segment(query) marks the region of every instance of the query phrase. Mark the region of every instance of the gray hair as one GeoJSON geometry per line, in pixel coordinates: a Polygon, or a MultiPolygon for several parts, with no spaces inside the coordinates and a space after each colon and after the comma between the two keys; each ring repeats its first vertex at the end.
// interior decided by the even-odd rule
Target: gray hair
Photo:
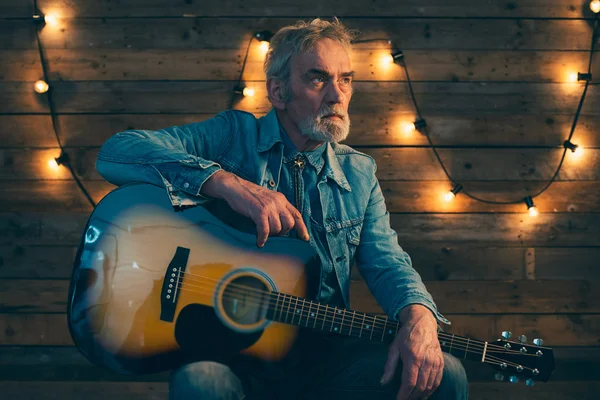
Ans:
{"type": "Polygon", "coordinates": [[[334,17],[333,23],[316,18],[309,22],[299,21],[294,25],[287,26],[280,29],[270,40],[270,47],[264,62],[264,70],[266,75],[266,79],[277,78],[284,82],[282,90],[282,100],[286,103],[292,99],[290,76],[291,74],[290,61],[291,57],[296,54],[313,51],[316,47],[318,42],[323,39],[328,38],[338,42],[350,52],[352,42],[359,33],[357,30],[351,30],[346,27],[339,21],[337,17],[334,17]]]}

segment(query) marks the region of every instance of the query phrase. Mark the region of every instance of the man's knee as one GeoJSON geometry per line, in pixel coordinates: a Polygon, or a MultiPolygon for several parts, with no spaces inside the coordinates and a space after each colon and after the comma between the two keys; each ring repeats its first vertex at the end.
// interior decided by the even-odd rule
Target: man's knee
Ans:
{"type": "Polygon", "coordinates": [[[447,399],[464,400],[468,399],[468,384],[466,372],[461,362],[455,357],[447,353],[443,353],[444,359],[444,366],[443,377],[439,387],[434,393],[430,400],[447,399]]]}
{"type": "Polygon", "coordinates": [[[191,400],[195,399],[210,400],[222,399],[225,400],[239,400],[244,398],[244,393],[241,381],[228,366],[215,362],[204,361],[186,364],[174,370],[171,375],[169,386],[169,400],[191,400]]]}

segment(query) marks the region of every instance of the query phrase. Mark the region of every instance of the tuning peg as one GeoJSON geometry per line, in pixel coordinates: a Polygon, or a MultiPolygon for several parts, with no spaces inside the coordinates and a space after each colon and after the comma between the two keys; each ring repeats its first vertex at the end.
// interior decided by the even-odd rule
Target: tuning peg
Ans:
{"type": "Polygon", "coordinates": [[[510,339],[512,337],[512,333],[509,331],[503,331],[501,336],[505,339],[510,339]]]}
{"type": "Polygon", "coordinates": [[[523,335],[521,335],[517,337],[518,341],[522,344],[527,342],[527,336],[523,335]]]}
{"type": "Polygon", "coordinates": [[[542,339],[538,338],[537,338],[533,340],[533,344],[537,346],[543,346],[544,342],[542,339]]]}
{"type": "Polygon", "coordinates": [[[494,377],[495,379],[495,380],[499,381],[503,381],[505,377],[504,375],[500,373],[496,373],[494,377]]]}
{"type": "Polygon", "coordinates": [[[525,382],[527,386],[532,387],[535,385],[535,381],[533,379],[529,378],[525,382]]]}
{"type": "Polygon", "coordinates": [[[518,383],[519,381],[518,377],[516,376],[510,376],[509,381],[512,383],[518,383]]]}

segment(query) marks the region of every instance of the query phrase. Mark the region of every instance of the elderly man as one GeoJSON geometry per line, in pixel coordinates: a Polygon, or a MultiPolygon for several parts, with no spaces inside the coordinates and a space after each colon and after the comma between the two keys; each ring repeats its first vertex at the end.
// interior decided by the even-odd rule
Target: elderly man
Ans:
{"type": "Polygon", "coordinates": [[[200,361],[181,366],[171,374],[170,399],[287,399],[296,396],[313,399],[467,399],[468,387],[465,371],[457,359],[441,351],[438,339],[438,322],[449,323],[440,313],[408,256],[398,244],[396,234],[391,228],[382,192],[375,174],[376,168],[373,158],[338,143],[347,137],[350,127],[348,108],[353,92],[354,72],[351,65],[350,48],[354,34],[336,19],[332,22],[317,19],[282,28],[273,38],[264,64],[269,99],[274,107],[266,116],[257,119],[250,113],[232,110],[224,111],[205,121],[156,131],[134,130],[118,133],[104,144],[98,156],[97,169],[106,180],[118,185],[132,181],[141,181],[164,186],[174,207],[197,205],[209,201],[224,201],[236,212],[251,219],[255,225],[258,247],[262,247],[271,235],[291,236],[308,241],[318,254],[321,263],[317,300],[333,306],[349,307],[350,268],[354,259],[369,288],[388,316],[401,322],[401,327],[391,345],[335,335],[325,335],[306,330],[289,360],[277,367],[246,360],[233,361],[228,365],[211,361],[200,361]]]}

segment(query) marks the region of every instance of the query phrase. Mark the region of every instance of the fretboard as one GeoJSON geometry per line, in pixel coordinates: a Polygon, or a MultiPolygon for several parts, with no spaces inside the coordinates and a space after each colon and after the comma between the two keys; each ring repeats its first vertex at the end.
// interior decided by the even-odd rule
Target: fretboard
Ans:
{"type": "MultiPolygon", "coordinates": [[[[400,328],[400,322],[391,320],[387,317],[334,307],[290,295],[275,292],[271,294],[271,300],[267,314],[267,318],[274,321],[306,328],[343,335],[388,343],[392,342],[400,328]]],[[[442,350],[459,358],[482,361],[487,343],[453,334],[444,333],[438,335],[442,350]]]]}

